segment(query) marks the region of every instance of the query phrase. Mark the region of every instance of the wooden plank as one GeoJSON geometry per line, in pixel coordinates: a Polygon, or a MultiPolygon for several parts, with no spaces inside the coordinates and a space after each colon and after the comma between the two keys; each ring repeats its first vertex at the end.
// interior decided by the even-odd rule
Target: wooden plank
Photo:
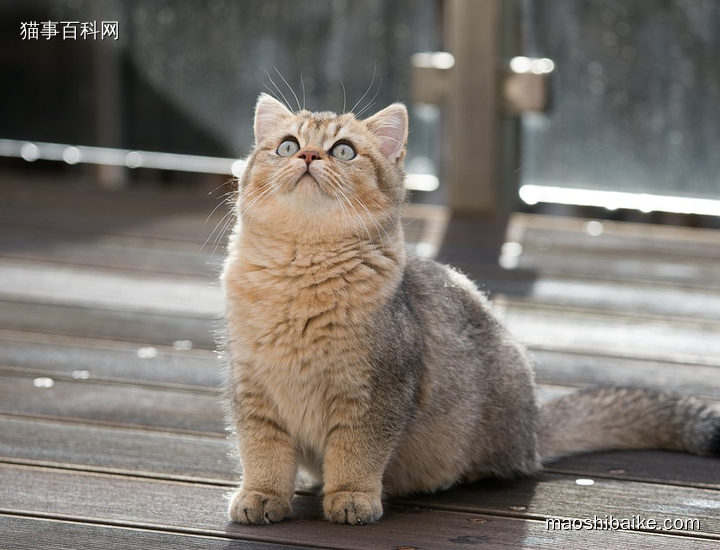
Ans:
{"type": "MultiPolygon", "coordinates": [[[[223,384],[224,375],[220,361],[214,351],[197,349],[179,350],[172,346],[154,346],[149,350],[145,344],[87,339],[53,335],[0,330],[0,372],[21,371],[29,374],[49,376],[66,379],[87,379],[109,381],[139,382],[143,384],[157,383],[167,387],[203,387],[217,389],[223,384]]],[[[189,341],[179,341],[176,346],[190,345],[189,341]]]]}
{"type": "MultiPolygon", "coordinates": [[[[0,299],[77,307],[138,312],[138,316],[145,313],[182,314],[220,319],[224,308],[224,300],[217,281],[168,279],[156,277],[140,277],[65,267],[25,264],[0,260],[0,276],[3,280],[0,299]]],[[[560,279],[540,278],[532,285],[530,295],[522,301],[516,297],[510,302],[517,311],[525,306],[536,308],[547,305],[556,308],[560,314],[564,308],[586,311],[592,314],[599,310],[614,314],[624,312],[666,318],[671,322],[676,317],[714,324],[716,329],[720,327],[720,299],[717,293],[696,290],[657,288],[650,286],[560,279]]],[[[501,304],[509,301],[498,299],[501,304]]]]}
{"type": "Polygon", "coordinates": [[[115,425],[144,426],[162,430],[197,433],[209,432],[223,435],[225,426],[223,406],[218,392],[177,390],[119,384],[111,384],[80,380],[74,381],[54,380],[51,387],[35,387],[35,377],[7,374],[0,374],[0,414],[51,417],[115,425]]]}
{"type": "MultiPolygon", "coordinates": [[[[201,485],[95,474],[88,474],[0,464],[0,509],[6,513],[51,517],[58,520],[89,521],[143,529],[153,528],[173,532],[181,532],[277,543],[300,543],[315,547],[364,549],[369,548],[449,548],[480,543],[489,548],[539,547],[544,548],[587,548],[588,543],[596,547],[677,548],[685,544],[693,544],[693,548],[710,548],[718,542],[696,538],[624,531],[547,531],[545,521],[439,510],[425,507],[394,505],[387,508],[385,518],[378,524],[355,528],[330,524],[322,520],[319,497],[295,497],[295,519],[261,528],[228,524],[225,513],[225,489],[201,485]]],[[[506,515],[520,515],[511,511],[506,515]]]]}
{"type": "Polygon", "coordinates": [[[220,434],[212,435],[191,435],[115,427],[98,426],[78,423],[7,416],[0,416],[0,461],[51,466],[101,472],[129,474],[146,477],[200,481],[216,484],[231,485],[240,481],[239,461],[232,451],[232,444],[220,434]]]}
{"type": "Polygon", "coordinates": [[[112,309],[86,308],[82,307],[6,300],[0,300],[0,328],[95,338],[114,339],[147,344],[170,345],[177,340],[191,340],[196,348],[214,349],[216,344],[215,332],[221,327],[220,319],[203,316],[177,315],[151,312],[144,312],[140,315],[135,311],[112,309]]]}
{"type": "Polygon", "coordinates": [[[596,354],[574,353],[540,349],[530,349],[535,366],[537,381],[550,384],[589,385],[626,385],[652,388],[706,397],[720,401],[720,366],[712,366],[677,363],[670,361],[652,361],[626,358],[609,353],[605,354],[596,354]]]}
{"type": "Polygon", "coordinates": [[[517,302],[499,298],[496,302],[496,309],[514,335],[531,348],[592,354],[610,351],[614,354],[632,358],[710,365],[720,364],[720,341],[717,337],[720,324],[706,320],[680,319],[652,316],[606,313],[602,312],[517,302]]]}
{"type": "MultiPolygon", "coordinates": [[[[215,243],[215,226],[223,222],[219,214],[213,214],[206,224],[204,221],[211,213],[215,205],[210,203],[206,209],[187,212],[181,207],[176,212],[162,211],[132,211],[125,207],[110,203],[94,203],[89,205],[81,212],[73,212],[69,201],[64,200],[51,207],[40,207],[15,209],[4,204],[0,205],[0,219],[1,223],[40,229],[45,232],[60,230],[70,230],[81,231],[94,235],[118,235],[131,238],[173,241],[180,243],[191,243],[199,247],[208,241],[215,243]]],[[[161,201],[165,200],[165,194],[149,196],[149,200],[161,201]]],[[[116,197],[124,195],[120,192],[116,197]]],[[[217,240],[222,243],[222,237],[217,240]]],[[[220,235],[227,235],[224,231],[220,235]]]]}
{"type": "MultiPolygon", "coordinates": [[[[232,443],[224,438],[215,436],[175,434],[117,427],[113,428],[56,421],[0,416],[0,461],[169,479],[199,481],[221,485],[232,485],[240,481],[239,464],[232,443]]],[[[547,472],[572,474],[579,477],[602,478],[680,485],[720,490],[720,461],[686,454],[657,451],[619,451],[581,455],[565,458],[548,465],[547,472]]],[[[302,485],[306,491],[310,485],[302,485]]]]}
{"type": "Polygon", "coordinates": [[[671,289],[673,285],[704,290],[716,290],[720,281],[720,264],[716,254],[707,255],[703,252],[716,246],[717,239],[712,240],[713,232],[688,230],[683,228],[664,228],[659,232],[663,238],[653,236],[658,226],[638,230],[633,223],[630,231],[624,230],[608,243],[605,235],[593,237],[584,230],[589,220],[572,220],[549,236],[543,233],[542,223],[553,224],[558,218],[540,215],[540,227],[527,227],[522,224],[524,214],[514,214],[501,232],[496,224],[475,218],[454,218],[448,226],[444,242],[440,253],[441,259],[462,269],[491,291],[522,295],[531,292],[534,283],[548,276],[570,278],[578,276],[590,281],[664,283],[671,289]],[[520,255],[510,258],[517,262],[516,269],[500,269],[498,260],[502,253],[501,245],[507,241],[520,244],[520,255]],[[645,248],[648,239],[653,246],[645,248]],[[638,237],[639,230],[648,232],[638,237]]]}
{"type": "MultiPolygon", "coordinates": [[[[600,258],[607,255],[617,258],[624,256],[634,256],[641,260],[650,261],[657,260],[706,263],[710,261],[720,259],[720,247],[716,243],[701,240],[662,238],[649,234],[639,237],[618,232],[612,236],[608,231],[598,236],[588,234],[583,228],[578,231],[556,230],[540,228],[523,231],[511,226],[509,230],[509,236],[515,236],[522,245],[530,250],[539,250],[556,249],[557,254],[565,249],[568,253],[579,249],[585,254],[597,253],[600,258]]],[[[666,228],[666,230],[682,232],[688,228],[666,228]]],[[[577,220],[584,225],[591,222],[577,220]]],[[[659,226],[650,226],[653,230],[659,226]]],[[[605,222],[601,223],[605,228],[605,222]]]]}
{"type": "Polygon", "coordinates": [[[3,282],[0,292],[0,299],[110,309],[139,312],[158,312],[217,318],[221,316],[224,309],[224,302],[219,282],[211,279],[204,280],[121,274],[97,270],[80,269],[74,267],[29,263],[0,259],[0,278],[3,282]]]}
{"type": "Polygon", "coordinates": [[[717,289],[720,284],[720,270],[717,259],[669,256],[660,252],[652,254],[633,251],[629,253],[612,249],[589,250],[585,247],[577,247],[554,245],[548,241],[533,242],[521,241],[522,252],[518,259],[517,269],[567,277],[596,278],[624,281],[671,284],[693,288],[717,289]]]}
{"type": "MultiPolygon", "coordinates": [[[[660,224],[630,221],[598,220],[604,224],[606,234],[619,234],[626,238],[634,238],[680,242],[693,242],[711,246],[720,244],[720,236],[715,229],[660,224]]],[[[512,224],[531,231],[544,228],[574,233],[586,233],[587,222],[595,220],[594,218],[584,218],[576,216],[553,215],[517,212],[512,215],[512,224]]]]}
{"type": "MultiPolygon", "coordinates": [[[[155,429],[195,433],[225,433],[225,413],[222,399],[219,391],[198,390],[194,391],[158,387],[99,382],[88,380],[37,379],[33,376],[5,372],[0,374],[0,414],[44,417],[135,427],[144,426],[155,429]],[[47,380],[51,387],[44,387],[47,380]]],[[[540,402],[572,392],[573,387],[541,385],[537,390],[540,402]]]]}
{"type": "Polygon", "coordinates": [[[587,250],[600,249],[613,250],[619,253],[656,253],[665,257],[676,255],[688,258],[711,258],[720,259],[720,236],[716,230],[630,222],[600,221],[600,226],[594,225],[589,232],[588,222],[597,221],[578,218],[515,213],[511,219],[508,235],[514,241],[533,241],[546,246],[548,241],[563,246],[574,246],[587,250]],[[602,228],[600,234],[596,234],[598,227],[602,228]]]}
{"type": "MultiPolygon", "coordinates": [[[[671,280],[659,286],[657,278],[618,278],[611,266],[614,261],[637,260],[639,254],[614,250],[606,251],[605,257],[595,258],[587,252],[585,262],[578,261],[572,254],[562,250],[556,252],[567,265],[579,265],[580,273],[570,269],[568,273],[554,267],[551,259],[545,264],[541,253],[537,254],[535,263],[529,265],[523,260],[525,253],[519,254],[517,269],[502,269],[498,264],[503,237],[490,238],[486,227],[493,225],[473,219],[454,219],[448,229],[447,239],[441,251],[441,260],[457,266],[474,278],[479,285],[494,294],[506,294],[523,297],[525,301],[582,309],[611,311],[690,318],[704,318],[715,321],[720,320],[720,300],[717,292],[720,281],[720,262],[705,259],[707,285],[675,283],[671,280]]],[[[659,255],[647,261],[648,266],[654,265],[653,261],[662,259],[659,255]]],[[[694,258],[684,258],[686,263],[695,261],[694,258]]],[[[650,267],[642,267],[643,272],[649,271],[650,267]]],[[[665,266],[665,271],[671,271],[672,267],[665,266]]],[[[507,233],[513,233],[512,224],[507,233]]]]}
{"type": "MultiPolygon", "coordinates": [[[[190,548],[202,550],[274,550],[308,548],[321,548],[317,546],[297,546],[303,541],[297,541],[293,544],[250,541],[246,539],[234,539],[227,536],[208,536],[174,533],[135,528],[126,528],[73,521],[5,515],[0,515],[0,525],[7,545],[15,550],[36,550],[40,548],[55,548],[64,543],[74,548],[102,548],[106,550],[159,550],[169,548],[190,548]]],[[[715,548],[716,542],[696,538],[688,539],[663,535],[617,532],[608,533],[600,531],[553,532],[547,530],[542,522],[509,518],[473,516],[467,520],[476,526],[473,535],[454,536],[450,532],[440,548],[464,547],[482,544],[483,548],[501,549],[532,548],[544,549],[563,548],[584,550],[589,547],[598,548],[611,544],[615,547],[653,550],[657,548],[682,548],[685,543],[701,550],[715,548]]],[[[360,533],[346,532],[344,537],[335,539],[329,537],[324,548],[392,548],[377,540],[374,545],[346,546],[357,542],[360,533]]],[[[394,548],[405,549],[427,548],[425,539],[406,537],[419,546],[401,545],[394,548]]],[[[447,514],[430,516],[431,520],[444,519],[447,514]]],[[[375,529],[367,526],[358,529],[375,529]]],[[[321,530],[325,525],[317,525],[321,530]]]]}
{"type": "Polygon", "coordinates": [[[415,248],[418,254],[434,257],[442,244],[450,216],[450,209],[444,206],[429,204],[406,203],[404,207],[402,219],[406,242],[411,244],[411,248],[415,248]]]}
{"type": "MultiPolygon", "coordinates": [[[[578,484],[577,477],[560,474],[544,473],[536,478],[511,481],[488,481],[460,486],[449,491],[428,495],[396,499],[401,504],[467,512],[516,515],[535,518],[587,518],[612,516],[619,518],[630,518],[637,516],[654,519],[660,522],[677,519],[699,520],[699,528],[693,531],[720,540],[720,503],[717,490],[600,478],[595,478],[592,485],[578,484]]],[[[691,535],[693,529],[678,529],[691,535]]],[[[703,459],[709,463],[714,459],[703,459]]]]}
{"type": "Polygon", "coordinates": [[[205,246],[167,241],[90,234],[68,229],[61,229],[50,232],[35,231],[31,228],[20,227],[9,224],[0,224],[0,257],[47,263],[110,269],[126,272],[152,273],[209,278],[215,278],[221,268],[225,242],[216,248],[214,239],[205,246]]]}
{"type": "Polygon", "coordinates": [[[547,471],[592,478],[596,477],[649,482],[697,487],[720,490],[720,460],[679,453],[658,451],[615,451],[580,455],[561,459],[548,465],[547,471]]]}
{"type": "Polygon", "coordinates": [[[521,299],[529,302],[581,309],[608,311],[616,313],[625,312],[658,316],[691,318],[701,320],[720,321],[720,293],[715,289],[697,289],[630,282],[608,281],[551,276],[542,274],[537,277],[532,286],[530,293],[521,299]]]}
{"type": "Polygon", "coordinates": [[[99,233],[124,235],[132,237],[203,243],[228,211],[223,203],[222,190],[210,195],[211,188],[196,186],[171,186],[139,185],[120,192],[104,190],[89,182],[57,181],[56,177],[31,181],[26,178],[6,177],[3,182],[3,200],[0,204],[0,221],[21,226],[49,229],[69,229],[99,233]]]}
{"type": "Polygon", "coordinates": [[[227,537],[212,537],[197,535],[173,533],[134,528],[127,528],[42,518],[6,515],[0,515],[0,531],[3,539],[2,544],[4,548],[11,548],[15,550],[32,550],[58,548],[101,548],[105,550],[158,550],[188,548],[203,550],[230,550],[234,549],[261,550],[290,550],[312,547],[295,544],[278,544],[245,540],[240,541],[227,537]]]}

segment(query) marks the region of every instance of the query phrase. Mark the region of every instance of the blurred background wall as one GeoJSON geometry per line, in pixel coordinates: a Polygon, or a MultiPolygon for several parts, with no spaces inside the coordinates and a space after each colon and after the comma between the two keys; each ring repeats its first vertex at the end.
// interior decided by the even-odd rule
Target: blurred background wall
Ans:
{"type": "Polygon", "coordinates": [[[552,107],[546,115],[526,115],[523,120],[523,155],[521,164],[525,183],[694,197],[720,198],[720,2],[712,0],[523,0],[522,9],[523,50],[526,55],[550,57],[555,63],[552,107]]]}
{"type": "MultiPolygon", "coordinates": [[[[248,154],[252,144],[251,123],[254,102],[260,92],[282,93],[295,108],[296,101],[284,78],[307,109],[348,110],[357,102],[370,113],[393,101],[408,101],[410,54],[441,47],[439,4],[436,0],[363,0],[317,0],[301,3],[284,0],[209,0],[107,1],[71,0],[4,0],[0,5],[0,61],[4,82],[0,104],[0,136],[8,138],[230,157],[248,154]],[[20,22],[45,21],[118,21],[119,39],[52,39],[21,40],[20,22]]],[[[412,121],[417,138],[423,132],[423,115],[412,121]]]]}
{"type": "Polygon", "coordinates": [[[440,190],[419,200],[449,204],[456,211],[507,213],[545,203],[577,204],[605,209],[594,215],[614,216],[615,209],[720,215],[720,18],[720,2],[712,0],[314,0],[304,3],[288,0],[103,0],[6,0],[0,4],[0,64],[4,81],[0,94],[0,138],[237,158],[248,154],[252,145],[251,124],[253,106],[259,92],[267,91],[313,110],[355,110],[367,115],[393,101],[405,101],[410,108],[411,128],[407,172],[439,176],[440,190]],[[542,76],[548,97],[539,106],[508,111],[505,107],[510,61],[519,56],[551,60],[554,70],[542,76]],[[32,21],[118,22],[118,39],[21,39],[21,24],[32,21]],[[453,53],[455,66],[421,80],[412,68],[413,53],[441,51],[453,53]],[[659,195],[662,199],[650,202],[644,195],[659,195]],[[437,83],[439,93],[427,93],[437,83]]]}

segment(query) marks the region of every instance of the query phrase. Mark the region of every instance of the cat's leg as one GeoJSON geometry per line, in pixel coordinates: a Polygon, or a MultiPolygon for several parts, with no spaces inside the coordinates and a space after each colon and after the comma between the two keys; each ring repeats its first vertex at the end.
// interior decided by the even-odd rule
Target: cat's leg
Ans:
{"type": "Polygon", "coordinates": [[[229,513],[232,520],[244,524],[265,524],[281,521],[290,513],[298,464],[297,452],[289,436],[277,418],[265,395],[244,390],[234,404],[234,414],[237,426],[243,474],[242,487],[230,498],[229,513]]]}
{"type": "Polygon", "coordinates": [[[368,427],[346,426],[337,426],[329,436],[323,464],[324,482],[324,512],[326,519],[333,522],[360,525],[379,520],[383,514],[382,499],[382,478],[391,451],[389,443],[374,435],[368,427]]]}

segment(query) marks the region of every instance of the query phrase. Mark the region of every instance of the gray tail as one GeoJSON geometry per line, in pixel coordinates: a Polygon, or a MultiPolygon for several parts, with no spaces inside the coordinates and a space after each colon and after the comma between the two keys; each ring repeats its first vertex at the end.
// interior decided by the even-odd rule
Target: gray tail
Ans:
{"type": "Polygon", "coordinates": [[[621,387],[601,387],[582,390],[549,402],[541,407],[538,434],[540,456],[544,462],[570,454],[606,450],[624,450],[657,449],[681,451],[701,455],[720,457],[720,407],[698,398],[681,396],[645,389],[621,387]]]}

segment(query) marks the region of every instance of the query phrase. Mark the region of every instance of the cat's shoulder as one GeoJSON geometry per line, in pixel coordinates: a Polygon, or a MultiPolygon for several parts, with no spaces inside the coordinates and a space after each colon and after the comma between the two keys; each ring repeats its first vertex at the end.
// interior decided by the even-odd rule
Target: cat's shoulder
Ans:
{"type": "Polygon", "coordinates": [[[487,297],[470,278],[459,270],[451,266],[426,257],[419,256],[415,254],[408,254],[404,275],[404,283],[407,292],[413,295],[429,295],[442,296],[443,300],[457,300],[477,302],[487,304],[487,297]]]}
{"type": "Polygon", "coordinates": [[[441,285],[447,287],[467,290],[478,291],[476,285],[472,282],[468,276],[458,269],[442,262],[415,254],[409,253],[407,259],[405,270],[405,275],[406,279],[418,284],[441,285]]]}

